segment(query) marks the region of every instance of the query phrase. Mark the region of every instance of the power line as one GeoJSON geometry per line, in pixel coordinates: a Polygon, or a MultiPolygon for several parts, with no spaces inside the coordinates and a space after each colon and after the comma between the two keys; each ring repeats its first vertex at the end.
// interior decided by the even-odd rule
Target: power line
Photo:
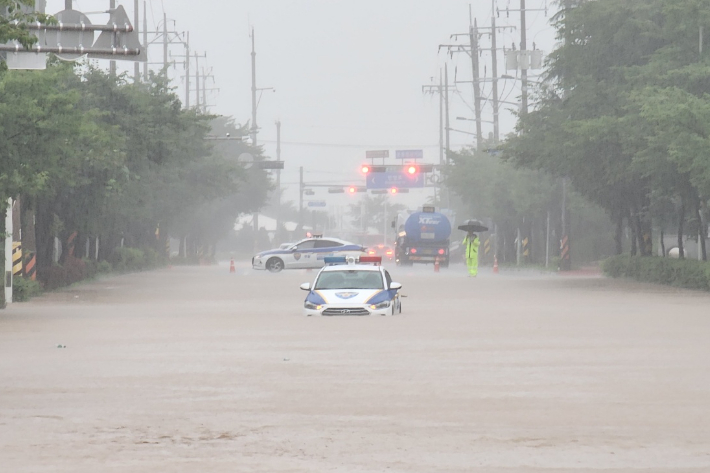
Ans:
{"type": "MultiPolygon", "coordinates": [[[[309,142],[287,141],[282,140],[280,144],[286,144],[300,146],[327,147],[336,148],[381,148],[385,149],[392,148],[435,148],[439,146],[438,144],[399,144],[395,145],[391,144],[365,144],[323,143],[309,142]]],[[[276,143],[276,140],[261,140],[262,143],[276,143]]]]}

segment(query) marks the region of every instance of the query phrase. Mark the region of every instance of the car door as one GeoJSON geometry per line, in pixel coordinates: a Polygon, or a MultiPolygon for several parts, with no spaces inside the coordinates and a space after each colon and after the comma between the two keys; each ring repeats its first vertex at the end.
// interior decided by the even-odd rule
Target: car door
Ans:
{"type": "Polygon", "coordinates": [[[306,240],[306,241],[299,242],[291,253],[291,263],[289,267],[294,269],[311,268],[318,267],[317,255],[314,251],[316,240],[306,240]]]}
{"type": "MultiPolygon", "coordinates": [[[[393,297],[393,301],[394,307],[393,312],[397,312],[400,311],[400,306],[401,302],[398,290],[393,297]]],[[[385,281],[385,286],[386,290],[390,290],[392,292],[390,288],[391,282],[392,284],[392,279],[388,271],[384,269],[385,281]]]]}

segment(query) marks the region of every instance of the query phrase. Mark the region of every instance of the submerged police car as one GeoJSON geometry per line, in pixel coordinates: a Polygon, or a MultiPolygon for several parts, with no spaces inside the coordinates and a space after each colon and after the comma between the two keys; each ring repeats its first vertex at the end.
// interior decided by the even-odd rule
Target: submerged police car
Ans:
{"type": "Polygon", "coordinates": [[[309,291],[304,303],[304,315],[309,316],[317,315],[328,316],[340,316],[393,315],[402,311],[401,298],[399,291],[403,285],[392,280],[389,274],[380,264],[382,258],[363,256],[359,258],[351,257],[327,257],[324,261],[326,265],[318,274],[313,284],[305,283],[300,286],[301,290],[309,291]]]}
{"type": "Polygon", "coordinates": [[[262,252],[252,258],[252,269],[265,270],[272,272],[279,272],[284,269],[307,269],[320,268],[324,266],[324,258],[330,256],[358,256],[365,253],[364,247],[342,240],[335,238],[311,237],[292,244],[286,247],[262,252]]]}

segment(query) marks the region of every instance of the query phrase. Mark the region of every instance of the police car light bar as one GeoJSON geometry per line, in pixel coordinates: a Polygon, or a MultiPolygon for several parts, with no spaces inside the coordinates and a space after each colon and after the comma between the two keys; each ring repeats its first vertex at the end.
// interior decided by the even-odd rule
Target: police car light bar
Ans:
{"type": "Polygon", "coordinates": [[[324,257],[324,263],[327,265],[346,264],[347,262],[346,257],[344,256],[328,256],[324,257]]]}
{"type": "Polygon", "coordinates": [[[382,257],[380,256],[362,256],[358,259],[360,263],[374,263],[377,265],[381,265],[382,257]]]}

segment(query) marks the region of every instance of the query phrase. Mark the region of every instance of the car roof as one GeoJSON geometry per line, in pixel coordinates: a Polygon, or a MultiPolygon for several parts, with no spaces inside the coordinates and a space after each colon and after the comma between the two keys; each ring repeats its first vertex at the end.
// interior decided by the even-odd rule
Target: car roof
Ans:
{"type": "Polygon", "coordinates": [[[346,271],[354,270],[365,271],[379,271],[384,268],[380,266],[361,264],[335,264],[337,265],[325,266],[320,272],[346,271]]]}
{"type": "Polygon", "coordinates": [[[309,237],[311,238],[306,238],[298,241],[294,243],[292,243],[292,245],[296,245],[303,242],[308,241],[313,241],[311,240],[319,241],[323,240],[332,241],[336,242],[341,243],[344,245],[355,245],[355,243],[354,243],[337,238],[325,237],[309,237]]]}

